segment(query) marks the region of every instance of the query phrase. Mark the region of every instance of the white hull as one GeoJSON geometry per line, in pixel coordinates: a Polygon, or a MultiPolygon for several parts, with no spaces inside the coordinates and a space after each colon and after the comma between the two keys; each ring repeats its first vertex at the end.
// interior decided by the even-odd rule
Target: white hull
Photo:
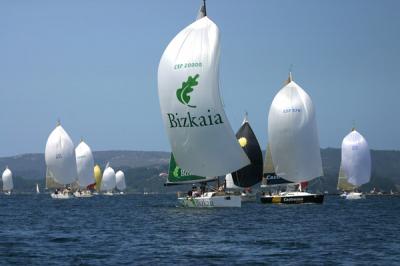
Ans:
{"type": "Polygon", "coordinates": [[[78,198],[86,198],[94,196],[89,192],[91,191],[84,191],[80,192],[76,191],[75,193],[74,191],[74,196],[78,198]]]}
{"type": "Polygon", "coordinates": [[[364,199],[366,198],[365,195],[359,192],[351,192],[347,194],[346,193],[345,199],[350,200],[355,200],[364,199]]]}
{"type": "Polygon", "coordinates": [[[179,203],[184,207],[197,208],[203,208],[224,207],[241,207],[241,197],[237,195],[230,195],[228,194],[220,195],[215,192],[208,192],[198,197],[182,197],[178,198],[179,203]]]}
{"type": "Polygon", "coordinates": [[[4,194],[8,196],[12,195],[11,194],[11,191],[5,191],[4,194]]]}
{"type": "Polygon", "coordinates": [[[54,199],[69,199],[75,197],[70,193],[60,193],[54,194],[56,193],[51,193],[51,197],[54,199]]]}
{"type": "Polygon", "coordinates": [[[113,196],[114,194],[111,192],[105,192],[101,195],[109,196],[113,196]]]}

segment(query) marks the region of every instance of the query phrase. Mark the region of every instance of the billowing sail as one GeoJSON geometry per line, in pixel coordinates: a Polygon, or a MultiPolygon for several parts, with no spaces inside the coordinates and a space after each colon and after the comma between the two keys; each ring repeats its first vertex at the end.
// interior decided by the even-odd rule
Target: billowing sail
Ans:
{"type": "Polygon", "coordinates": [[[95,183],[94,176],[94,161],[92,152],[89,146],[83,141],[82,140],[78,146],[77,146],[75,150],[76,158],[77,169],[78,179],[78,183],[81,188],[84,188],[91,184],[95,183]]]}
{"type": "Polygon", "coordinates": [[[172,150],[178,165],[196,175],[203,176],[217,176],[232,172],[249,164],[249,160],[238,144],[223,108],[219,90],[219,31],[217,26],[205,15],[182,30],[168,45],[161,58],[158,70],[158,91],[162,116],[172,150]]]}
{"type": "Polygon", "coordinates": [[[297,182],[308,181],[312,179],[323,175],[318,133],[314,107],[310,97],[302,88],[293,81],[290,76],[289,83],[282,88],[275,97],[270,108],[268,122],[268,132],[273,164],[277,175],[293,182],[297,182]]]}
{"type": "Polygon", "coordinates": [[[120,170],[121,171],[117,171],[116,176],[116,188],[120,191],[124,191],[126,188],[125,177],[124,173],[120,170]]]}
{"type": "Polygon", "coordinates": [[[193,175],[188,171],[185,170],[181,168],[177,165],[173,155],[171,152],[170,160],[168,176],[167,181],[165,185],[170,185],[181,184],[192,183],[205,182],[209,181],[216,180],[216,177],[211,177],[211,178],[193,175]]]}
{"type": "Polygon", "coordinates": [[[96,166],[94,168],[94,176],[96,184],[95,187],[96,191],[100,191],[101,185],[102,176],[102,172],[100,166],[96,164],[96,166]]]}
{"type": "Polygon", "coordinates": [[[101,191],[111,191],[115,188],[116,184],[116,177],[114,169],[108,166],[104,171],[101,183],[101,191]]]}
{"type": "Polygon", "coordinates": [[[6,168],[3,173],[2,176],[3,187],[3,191],[9,191],[13,190],[13,179],[11,170],[7,167],[6,168]]]}
{"type": "Polygon", "coordinates": [[[230,173],[225,176],[225,188],[229,190],[230,189],[235,190],[239,190],[242,188],[237,186],[236,186],[233,180],[232,175],[232,173],[231,175],[230,173]]]}
{"type": "Polygon", "coordinates": [[[337,189],[339,190],[346,191],[351,191],[355,189],[357,187],[349,183],[346,175],[344,171],[342,166],[340,166],[339,174],[338,179],[337,189]]]}
{"type": "Polygon", "coordinates": [[[262,152],[260,146],[256,137],[247,119],[247,114],[241,126],[236,134],[236,138],[237,138],[240,145],[250,160],[250,164],[232,173],[231,174],[234,184],[239,187],[250,187],[260,182],[262,178],[263,174],[263,165],[262,152]]]}
{"type": "Polygon", "coordinates": [[[292,182],[285,179],[276,175],[273,163],[272,158],[270,147],[271,146],[267,145],[263,169],[263,184],[264,186],[277,185],[287,184],[292,182]]]}
{"type": "Polygon", "coordinates": [[[341,152],[342,159],[341,164],[343,168],[344,172],[347,177],[347,181],[351,184],[357,187],[369,182],[371,174],[371,162],[370,151],[366,140],[360,133],[354,130],[344,137],[342,144],[342,154],[341,152]]]}
{"type": "Polygon", "coordinates": [[[77,180],[77,169],[74,146],[70,137],[64,130],[61,125],[58,125],[52,132],[48,138],[46,145],[45,152],[45,161],[49,171],[53,174],[53,177],[56,182],[63,185],[70,184],[77,180]]]}

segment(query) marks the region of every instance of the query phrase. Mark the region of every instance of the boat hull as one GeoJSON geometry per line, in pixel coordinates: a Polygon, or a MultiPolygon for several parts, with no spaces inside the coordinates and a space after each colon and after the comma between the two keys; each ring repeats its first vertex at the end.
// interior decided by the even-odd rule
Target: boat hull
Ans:
{"type": "Polygon", "coordinates": [[[74,196],[78,198],[86,198],[94,196],[89,192],[80,192],[76,191],[75,193],[74,191],[74,196]]]}
{"type": "Polygon", "coordinates": [[[205,193],[205,194],[198,197],[181,197],[177,199],[182,207],[197,208],[204,208],[227,207],[241,207],[241,197],[238,195],[214,195],[210,193],[205,193]]]}
{"type": "Polygon", "coordinates": [[[51,197],[54,199],[70,199],[74,197],[73,195],[68,193],[69,194],[60,193],[54,194],[56,193],[51,193],[51,197]]]}
{"type": "Polygon", "coordinates": [[[274,195],[270,196],[268,195],[264,195],[260,197],[261,203],[270,204],[274,203],[275,204],[298,204],[309,203],[322,204],[324,199],[324,195],[322,194],[311,194],[307,193],[307,195],[274,195]]]}
{"type": "Polygon", "coordinates": [[[357,192],[352,192],[347,194],[346,194],[344,198],[347,200],[355,200],[364,199],[366,198],[364,194],[357,192]]]}

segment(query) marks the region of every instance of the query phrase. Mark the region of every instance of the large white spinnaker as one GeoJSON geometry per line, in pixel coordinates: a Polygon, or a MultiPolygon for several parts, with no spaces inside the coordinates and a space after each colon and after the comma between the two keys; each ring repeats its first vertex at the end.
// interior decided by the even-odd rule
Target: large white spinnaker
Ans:
{"type": "Polygon", "coordinates": [[[116,188],[120,191],[124,191],[126,189],[125,176],[123,171],[119,170],[120,171],[117,171],[115,175],[116,175],[116,188]]]}
{"type": "Polygon", "coordinates": [[[308,94],[297,84],[293,81],[290,74],[288,82],[276,95],[271,105],[268,120],[268,134],[273,163],[275,169],[276,175],[293,182],[302,182],[310,180],[323,175],[319,142],[315,112],[313,104],[308,94]]]}
{"type": "Polygon", "coordinates": [[[78,183],[81,188],[85,188],[89,185],[95,183],[94,176],[94,161],[92,152],[89,146],[82,140],[81,140],[80,144],[77,146],[75,150],[77,167],[78,181],[78,183]]]}
{"type": "Polygon", "coordinates": [[[158,70],[158,91],[162,116],[167,133],[177,164],[194,175],[205,176],[218,176],[235,171],[249,164],[249,160],[237,141],[223,108],[219,90],[219,31],[217,26],[206,16],[200,18],[181,31],[168,45],[161,58],[158,70]]]}
{"type": "Polygon", "coordinates": [[[366,140],[360,133],[353,129],[349,134],[345,136],[342,142],[342,150],[341,155],[342,157],[341,166],[347,177],[347,182],[357,187],[369,182],[371,175],[371,160],[370,151],[366,140]]]}
{"type": "Polygon", "coordinates": [[[6,168],[2,174],[3,190],[4,191],[9,191],[13,190],[13,181],[12,174],[11,170],[7,167],[6,168]]]}
{"type": "Polygon", "coordinates": [[[116,175],[114,169],[109,166],[104,170],[101,184],[101,188],[100,190],[104,192],[108,191],[112,191],[115,188],[116,184],[116,175]]]}
{"type": "Polygon", "coordinates": [[[58,183],[64,185],[70,184],[77,180],[77,169],[75,153],[74,145],[69,135],[65,131],[61,125],[57,125],[57,127],[53,130],[48,138],[46,145],[45,152],[45,161],[48,169],[52,174],[53,179],[58,183]]]}

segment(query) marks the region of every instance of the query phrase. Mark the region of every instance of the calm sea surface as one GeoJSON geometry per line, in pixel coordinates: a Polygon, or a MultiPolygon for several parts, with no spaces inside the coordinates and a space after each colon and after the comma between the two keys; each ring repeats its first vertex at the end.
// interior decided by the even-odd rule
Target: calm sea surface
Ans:
{"type": "Polygon", "coordinates": [[[344,201],[335,196],[328,196],[323,205],[263,205],[259,203],[243,204],[242,208],[222,209],[189,209],[177,208],[175,195],[151,195],[97,196],[87,199],[54,200],[47,194],[38,195],[24,195],[0,196],[0,264],[37,265],[115,265],[119,264],[132,265],[164,264],[227,265],[259,264],[280,265],[400,265],[400,197],[380,196],[370,196],[366,200],[354,201],[344,201]]]}

